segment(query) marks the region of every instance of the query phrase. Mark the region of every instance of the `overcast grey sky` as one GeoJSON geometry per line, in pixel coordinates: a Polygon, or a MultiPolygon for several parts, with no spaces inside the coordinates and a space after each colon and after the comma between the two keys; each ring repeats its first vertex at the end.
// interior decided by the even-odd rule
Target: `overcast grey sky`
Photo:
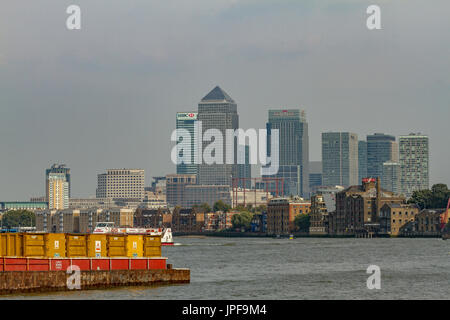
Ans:
{"type": "Polygon", "coordinates": [[[175,112],[180,111],[195,111],[201,98],[219,84],[237,103],[241,128],[264,128],[269,108],[305,108],[310,127],[310,160],[321,160],[320,133],[326,131],[352,131],[364,139],[367,134],[381,132],[396,135],[420,132],[429,135],[431,147],[431,183],[443,182],[450,185],[450,18],[450,0],[395,0],[390,1],[340,0],[93,0],[41,0],[37,1],[3,1],[0,7],[0,201],[23,200],[45,194],[45,168],[56,162],[65,163],[71,168],[73,197],[95,196],[97,174],[108,168],[133,167],[146,169],[147,184],[152,176],[175,172],[175,167],[170,160],[170,135],[175,125],[175,112]],[[77,31],[66,30],[66,8],[71,4],[80,5],[82,12],[82,29],[77,31]],[[366,27],[366,8],[371,4],[381,5],[382,30],[369,31],[366,27]]]}

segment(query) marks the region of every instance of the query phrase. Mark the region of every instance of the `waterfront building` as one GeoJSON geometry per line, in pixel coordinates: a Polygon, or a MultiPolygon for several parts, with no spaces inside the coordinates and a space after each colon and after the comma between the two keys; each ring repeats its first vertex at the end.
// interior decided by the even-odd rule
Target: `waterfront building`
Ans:
{"type": "Polygon", "coordinates": [[[294,232],[296,228],[294,222],[296,216],[302,214],[309,214],[311,207],[311,203],[302,199],[303,198],[295,197],[293,199],[287,198],[276,198],[269,200],[267,208],[267,233],[270,235],[288,235],[294,232]]]}
{"type": "Polygon", "coordinates": [[[120,199],[136,199],[138,202],[143,200],[144,198],[145,171],[142,169],[108,169],[106,173],[100,174],[98,176],[98,185],[96,193],[96,198],[120,199]]]}
{"type": "Polygon", "coordinates": [[[294,109],[279,109],[275,110],[269,110],[267,128],[269,145],[268,146],[269,154],[271,151],[270,143],[271,139],[271,131],[276,128],[279,132],[279,169],[277,174],[268,177],[284,179],[284,195],[291,196],[289,195],[298,196],[309,197],[309,145],[308,124],[306,120],[306,114],[304,110],[294,109]]]}
{"type": "Polygon", "coordinates": [[[414,204],[392,203],[387,203],[382,206],[380,211],[380,215],[379,219],[380,225],[380,233],[395,236],[399,235],[401,228],[406,224],[410,222],[414,222],[416,216],[419,212],[420,208],[414,204]]]}
{"type": "MultiPolygon", "coordinates": [[[[190,141],[180,141],[179,137],[177,137],[177,146],[185,150],[190,150],[190,163],[181,163],[176,165],[176,170],[177,174],[198,174],[198,166],[199,165],[195,164],[194,157],[195,146],[194,139],[194,127],[198,117],[198,113],[194,112],[178,112],[176,115],[176,129],[183,129],[188,131],[191,137],[190,141]]],[[[177,154],[178,156],[183,157],[181,149],[177,154]]]]}
{"type": "Polygon", "coordinates": [[[399,163],[397,162],[388,161],[383,164],[382,175],[382,188],[395,193],[398,194],[401,192],[401,168],[399,163]]]}
{"type": "Polygon", "coordinates": [[[442,217],[445,213],[446,209],[424,209],[416,216],[417,226],[417,231],[418,235],[425,236],[436,236],[441,234],[441,221],[442,217]]]}
{"type": "Polygon", "coordinates": [[[79,210],[79,232],[82,233],[90,233],[94,230],[96,225],[99,220],[100,214],[105,209],[99,208],[85,208],[79,210]]]}
{"type": "Polygon", "coordinates": [[[91,207],[102,208],[108,208],[117,206],[115,202],[112,199],[108,198],[70,198],[69,201],[69,208],[72,209],[93,208],[91,207]]]}
{"type": "Polygon", "coordinates": [[[357,134],[346,132],[328,132],[326,133],[322,133],[322,155],[323,177],[323,184],[327,186],[332,185],[337,185],[348,186],[358,184],[358,138],[357,134]]]}
{"type": "Polygon", "coordinates": [[[419,134],[412,134],[399,137],[399,161],[401,169],[401,182],[402,194],[409,198],[414,191],[429,189],[429,140],[428,136],[419,134]]]}
{"type": "Polygon", "coordinates": [[[381,188],[381,182],[380,178],[375,179],[371,178],[367,178],[362,181],[362,185],[351,186],[336,194],[336,213],[330,218],[334,219],[331,223],[329,229],[330,234],[339,235],[354,235],[363,237],[372,234],[378,233],[380,228],[380,224],[379,220],[381,207],[387,203],[395,203],[402,204],[406,202],[406,199],[391,192],[381,188]]]}
{"type": "Polygon", "coordinates": [[[48,172],[46,178],[46,186],[47,188],[46,193],[48,201],[48,205],[49,209],[65,209],[69,207],[69,183],[67,180],[67,174],[59,172],[48,172]]]}
{"type": "Polygon", "coordinates": [[[367,141],[359,141],[358,144],[358,174],[359,178],[358,179],[359,183],[363,179],[368,177],[367,166],[368,159],[367,158],[367,141]]]}
{"type": "Polygon", "coordinates": [[[115,227],[120,227],[124,228],[128,227],[132,228],[134,225],[134,214],[137,210],[134,208],[127,208],[117,207],[115,208],[111,208],[105,209],[99,212],[98,219],[99,222],[114,222],[115,227]]]}
{"type": "Polygon", "coordinates": [[[324,199],[322,195],[315,195],[311,197],[311,207],[310,222],[309,235],[324,235],[328,234],[328,213],[326,205],[324,199]]]}
{"type": "Polygon", "coordinates": [[[172,228],[172,213],[166,208],[150,209],[142,208],[138,208],[134,215],[134,227],[139,228],[172,228]]]}
{"type": "MultiPolygon", "coordinates": [[[[198,115],[197,120],[202,122],[202,135],[206,130],[213,129],[219,130],[223,137],[226,137],[226,130],[231,129],[236,130],[239,126],[239,117],[237,111],[237,105],[233,99],[224,91],[218,86],[217,86],[203,98],[198,105],[198,115]]],[[[235,138],[233,142],[233,146],[229,146],[225,138],[223,145],[223,157],[222,164],[207,164],[202,162],[198,167],[198,183],[202,185],[223,185],[232,186],[232,177],[237,177],[237,139],[235,138]],[[234,164],[226,164],[226,149],[234,149],[234,164]]],[[[211,142],[203,141],[201,150],[204,150],[211,142]]]]}
{"type": "Polygon", "coordinates": [[[381,133],[375,133],[375,134],[367,136],[367,177],[374,178],[378,178],[382,179],[383,167],[384,162],[398,162],[398,145],[394,136],[388,135],[381,133]]]}
{"type": "Polygon", "coordinates": [[[39,232],[66,233],[74,233],[80,231],[79,226],[79,220],[80,210],[74,209],[64,209],[60,210],[54,209],[50,209],[46,210],[40,210],[35,212],[36,222],[36,231],[39,232]]]}

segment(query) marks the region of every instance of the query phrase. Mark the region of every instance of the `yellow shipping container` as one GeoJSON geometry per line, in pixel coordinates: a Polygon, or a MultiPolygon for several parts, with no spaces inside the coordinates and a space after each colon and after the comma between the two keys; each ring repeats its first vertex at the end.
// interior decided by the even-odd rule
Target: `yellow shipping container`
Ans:
{"type": "Polygon", "coordinates": [[[161,245],[161,236],[157,236],[145,235],[144,238],[144,247],[160,247],[161,245]]]}
{"type": "Polygon", "coordinates": [[[151,247],[149,246],[144,248],[144,257],[161,257],[161,247],[151,247]]]}
{"type": "Polygon", "coordinates": [[[87,236],[83,234],[66,234],[66,253],[67,257],[87,257],[87,236]]]}
{"type": "Polygon", "coordinates": [[[107,237],[108,257],[126,257],[127,255],[126,239],[126,235],[107,235],[107,237]]]}
{"type": "Polygon", "coordinates": [[[144,236],[142,235],[127,235],[126,240],[127,256],[136,258],[137,257],[143,257],[143,248],[144,250],[143,244],[143,240],[144,236]]]}
{"type": "Polygon", "coordinates": [[[124,247],[109,247],[108,250],[108,257],[126,257],[126,248],[124,247]]]}
{"type": "Polygon", "coordinates": [[[44,235],[46,253],[45,251],[46,258],[47,257],[51,258],[56,257],[66,257],[66,238],[65,234],[61,233],[49,233],[44,235]]]}
{"type": "Polygon", "coordinates": [[[98,258],[102,257],[106,257],[108,256],[107,247],[107,238],[106,234],[89,234],[88,237],[87,241],[88,245],[88,256],[90,257],[94,257],[98,258]]]}
{"type": "Polygon", "coordinates": [[[23,236],[23,256],[26,257],[44,257],[45,255],[45,242],[44,235],[46,234],[36,234],[24,233],[23,236]]]}
{"type": "Polygon", "coordinates": [[[4,234],[0,234],[0,257],[3,257],[7,255],[6,238],[7,240],[6,233],[2,233],[4,234]]]}
{"type": "Polygon", "coordinates": [[[22,249],[23,244],[23,240],[22,234],[16,233],[3,233],[5,234],[0,234],[0,256],[22,256],[23,248],[22,249]]]}

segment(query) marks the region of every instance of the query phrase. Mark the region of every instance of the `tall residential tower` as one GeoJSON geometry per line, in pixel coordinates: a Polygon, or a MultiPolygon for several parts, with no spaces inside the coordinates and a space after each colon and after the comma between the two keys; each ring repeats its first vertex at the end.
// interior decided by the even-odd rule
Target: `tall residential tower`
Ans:
{"type": "Polygon", "coordinates": [[[409,135],[399,137],[399,159],[401,170],[401,184],[402,192],[406,197],[410,197],[414,191],[429,189],[429,140],[428,136],[419,134],[411,134],[409,135]]]}

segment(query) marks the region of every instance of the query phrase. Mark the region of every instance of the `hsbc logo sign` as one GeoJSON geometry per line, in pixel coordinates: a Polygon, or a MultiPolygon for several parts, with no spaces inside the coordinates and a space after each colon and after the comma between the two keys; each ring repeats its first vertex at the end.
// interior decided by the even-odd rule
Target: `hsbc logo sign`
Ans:
{"type": "Polygon", "coordinates": [[[192,112],[190,113],[177,113],[177,120],[197,120],[197,117],[198,113],[194,113],[192,112]]]}

